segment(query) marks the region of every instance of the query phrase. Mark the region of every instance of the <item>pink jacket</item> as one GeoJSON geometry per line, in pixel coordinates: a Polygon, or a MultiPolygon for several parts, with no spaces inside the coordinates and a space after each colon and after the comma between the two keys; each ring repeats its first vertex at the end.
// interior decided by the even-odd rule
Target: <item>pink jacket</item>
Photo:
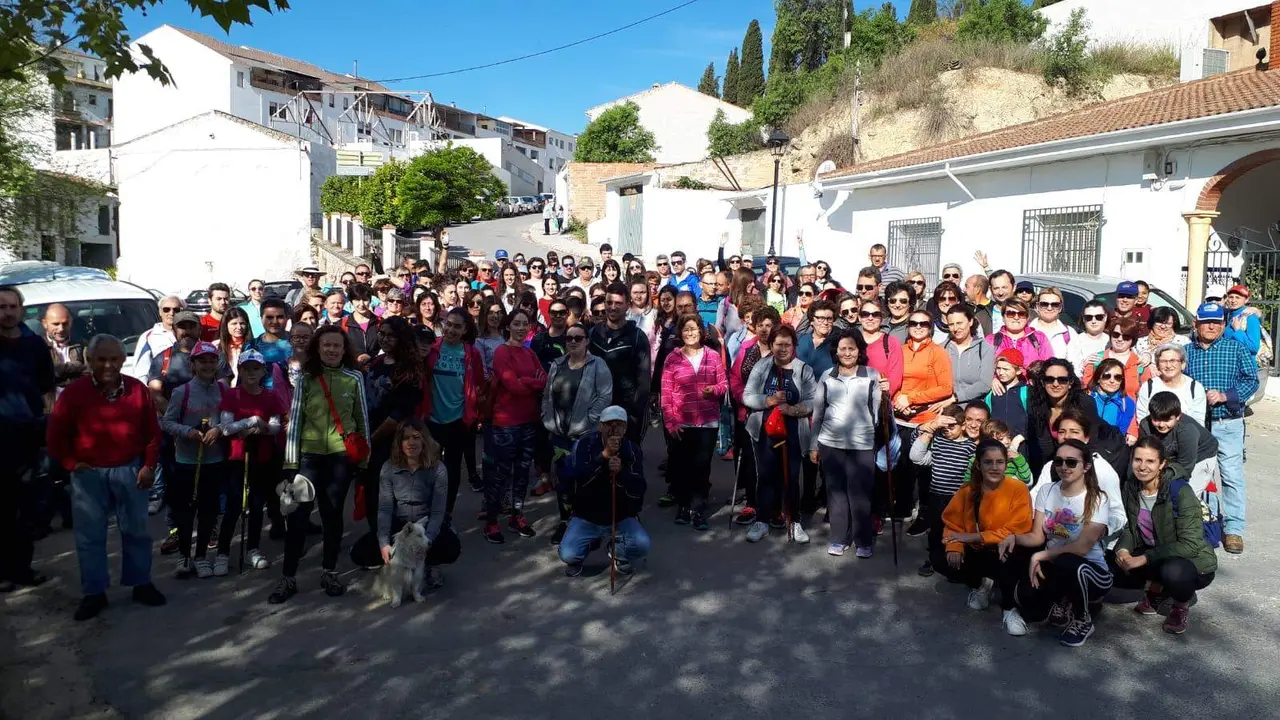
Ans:
{"type": "Polygon", "coordinates": [[[997,354],[1005,349],[1014,348],[1022,353],[1024,360],[1024,367],[1036,361],[1045,361],[1053,357],[1054,352],[1049,339],[1043,332],[1028,327],[1024,335],[1015,341],[1003,330],[992,333],[985,338],[986,342],[992,345],[996,350],[997,354]]]}
{"type": "Polygon", "coordinates": [[[731,396],[737,409],[738,421],[745,422],[748,412],[742,402],[743,395],[745,388],[745,380],[742,376],[742,367],[747,351],[757,343],[758,339],[754,335],[743,341],[731,362],[731,366],[729,374],[729,384],[731,396]]]}
{"type": "Polygon", "coordinates": [[[708,348],[704,348],[700,365],[696,370],[681,349],[675,349],[667,358],[662,375],[662,408],[664,423],[668,432],[672,432],[681,427],[698,427],[719,421],[721,405],[729,385],[723,361],[718,353],[708,348]],[[711,388],[710,397],[704,397],[703,388],[711,388]]]}

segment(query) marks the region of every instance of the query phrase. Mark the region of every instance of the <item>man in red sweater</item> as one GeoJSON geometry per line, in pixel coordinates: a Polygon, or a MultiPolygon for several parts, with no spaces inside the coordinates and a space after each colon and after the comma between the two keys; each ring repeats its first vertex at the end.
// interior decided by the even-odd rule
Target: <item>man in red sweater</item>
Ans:
{"type": "Polygon", "coordinates": [[[48,422],[46,439],[50,456],[71,474],[75,539],[84,596],[74,616],[77,621],[92,619],[107,606],[106,591],[110,583],[106,543],[108,512],[115,512],[122,539],[122,585],[133,586],[133,600],[149,606],[161,606],[167,601],[151,582],[151,540],[147,526],[148,490],[154,481],[160,446],[160,430],[149,390],[138,380],[121,374],[125,356],[121,342],[111,335],[97,335],[89,342],[87,352],[90,375],[70,382],[57,400],[48,422]]]}

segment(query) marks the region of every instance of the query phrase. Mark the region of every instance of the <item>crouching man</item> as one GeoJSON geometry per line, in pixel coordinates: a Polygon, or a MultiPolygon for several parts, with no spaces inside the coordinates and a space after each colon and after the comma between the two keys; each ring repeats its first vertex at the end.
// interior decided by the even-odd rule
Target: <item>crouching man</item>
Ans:
{"type": "Polygon", "coordinates": [[[625,409],[616,405],[605,408],[601,415],[598,431],[588,433],[576,441],[570,453],[562,459],[559,474],[561,498],[565,500],[571,515],[566,532],[559,546],[560,557],[566,565],[566,576],[575,577],[581,574],[584,560],[590,551],[615,534],[617,549],[614,558],[618,573],[627,574],[633,573],[633,563],[650,552],[650,538],[636,516],[642,507],[646,484],[643,472],[643,459],[640,447],[627,439],[628,417],[625,409]]]}
{"type": "Polygon", "coordinates": [[[75,540],[84,597],[74,616],[77,621],[92,619],[107,606],[106,591],[110,583],[106,543],[109,513],[115,513],[122,540],[122,585],[132,586],[133,601],[152,606],[164,605],[166,599],[151,582],[151,540],[147,526],[148,491],[153,482],[159,457],[160,433],[151,396],[145,384],[120,372],[126,358],[120,340],[110,335],[97,335],[88,344],[87,353],[90,375],[72,381],[57,399],[46,430],[49,455],[71,474],[71,497],[75,540]]]}

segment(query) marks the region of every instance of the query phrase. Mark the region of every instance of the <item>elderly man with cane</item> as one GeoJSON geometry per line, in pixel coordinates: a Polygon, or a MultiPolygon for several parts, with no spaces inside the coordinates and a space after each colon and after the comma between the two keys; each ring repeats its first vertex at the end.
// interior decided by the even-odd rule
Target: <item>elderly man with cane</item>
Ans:
{"type": "Polygon", "coordinates": [[[91,374],[70,382],[56,401],[47,428],[47,444],[51,456],[70,473],[75,540],[84,596],[74,616],[78,622],[97,616],[108,604],[106,592],[110,582],[106,544],[109,512],[115,512],[122,539],[122,585],[132,586],[132,600],[150,606],[162,606],[167,600],[151,582],[151,539],[147,529],[148,490],[153,483],[159,456],[161,434],[149,391],[141,381],[121,374],[126,355],[118,338],[100,334],[91,339],[86,350],[91,374]]]}

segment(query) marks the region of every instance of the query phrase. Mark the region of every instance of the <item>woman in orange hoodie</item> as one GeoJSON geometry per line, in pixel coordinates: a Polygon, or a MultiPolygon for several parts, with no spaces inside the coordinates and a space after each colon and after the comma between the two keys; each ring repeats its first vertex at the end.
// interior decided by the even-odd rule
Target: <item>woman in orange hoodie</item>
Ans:
{"type": "Polygon", "coordinates": [[[902,386],[894,401],[895,412],[899,419],[915,424],[920,424],[934,419],[940,409],[950,402],[953,395],[953,378],[950,358],[945,349],[932,341],[932,319],[925,311],[912,312],[908,319],[908,340],[903,345],[903,377],[902,386]]]}
{"type": "Polygon", "coordinates": [[[1026,578],[1033,549],[1016,546],[1001,548],[1001,541],[1010,536],[1029,532],[1033,518],[1031,498],[1027,485],[1008,475],[1008,455],[1004,444],[993,438],[984,438],[976,450],[978,472],[953,497],[943,513],[945,557],[934,557],[933,567],[953,582],[963,582],[971,588],[967,598],[967,607],[976,611],[987,610],[993,590],[999,585],[1003,624],[1010,636],[1026,635],[1027,627],[1016,608],[1015,591],[1018,580],[1026,578]]]}

